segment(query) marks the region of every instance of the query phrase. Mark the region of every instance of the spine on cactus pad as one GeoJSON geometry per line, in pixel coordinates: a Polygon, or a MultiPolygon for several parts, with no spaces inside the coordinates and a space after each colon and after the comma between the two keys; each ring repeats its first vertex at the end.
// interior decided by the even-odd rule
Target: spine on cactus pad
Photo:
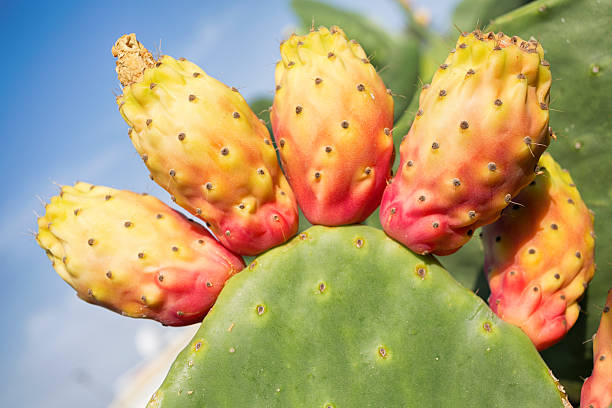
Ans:
{"type": "Polygon", "coordinates": [[[516,202],[505,210],[499,220],[483,228],[483,241],[485,252],[485,269],[491,290],[489,301],[491,308],[503,319],[520,327],[528,335],[539,350],[549,347],[559,341],[574,324],[579,315],[580,308],[578,303],[595,272],[594,252],[593,216],[583,201],[569,173],[561,168],[549,154],[543,154],[540,160],[538,170],[541,174],[515,198],[516,202]]]}
{"type": "Polygon", "coordinates": [[[118,39],[113,48],[113,54],[117,59],[117,74],[124,88],[117,100],[121,114],[130,126],[129,134],[133,144],[151,173],[151,178],[170,193],[173,200],[191,213],[205,221],[224,246],[240,254],[255,255],[284,242],[297,232],[298,222],[297,205],[292,191],[280,169],[273,144],[266,127],[256,116],[236,88],[231,88],[208,76],[200,67],[186,60],[163,56],[156,61],[131,33],[118,39]]]}
{"type": "Polygon", "coordinates": [[[401,161],[396,175],[384,193],[381,205],[380,220],[386,233],[416,252],[446,255],[455,252],[471,238],[476,228],[494,222],[516,194],[534,179],[534,168],[550,140],[548,103],[551,75],[549,64],[543,58],[543,48],[535,40],[524,41],[517,37],[474,31],[460,36],[454,49],[436,72],[431,83],[423,86],[415,119],[400,147],[401,161]]]}
{"type": "Polygon", "coordinates": [[[612,289],[609,290],[607,300],[602,312],[601,321],[597,332],[593,337],[593,355],[594,367],[591,375],[582,386],[580,408],[607,408],[612,406],[612,289]]]}
{"type": "Polygon", "coordinates": [[[390,172],[394,151],[392,136],[393,118],[393,99],[359,44],[353,40],[349,41],[343,31],[337,27],[326,28],[322,27],[304,36],[293,35],[280,46],[282,60],[277,64],[275,76],[276,90],[271,116],[274,134],[283,166],[304,215],[312,224],[340,225],[364,221],[378,206],[390,172]]]}
{"type": "Polygon", "coordinates": [[[215,301],[227,279],[244,268],[243,260],[219,244],[205,228],[172,209],[154,197],[80,182],[73,186],[63,186],[59,195],[52,198],[45,210],[45,215],[38,219],[37,242],[46,252],[58,274],[76,290],[78,296],[87,302],[102,306],[127,316],[154,319],[165,325],[178,326],[191,324],[201,321],[215,301]]]}

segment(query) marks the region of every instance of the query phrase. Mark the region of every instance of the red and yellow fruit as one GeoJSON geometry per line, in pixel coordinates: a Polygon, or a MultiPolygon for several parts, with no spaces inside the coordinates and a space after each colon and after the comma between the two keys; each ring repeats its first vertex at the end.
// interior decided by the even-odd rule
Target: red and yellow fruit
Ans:
{"type": "Polygon", "coordinates": [[[117,73],[124,87],[123,94],[117,98],[121,114],[130,126],[130,138],[151,173],[151,178],[170,193],[173,200],[194,215],[204,220],[223,245],[237,253],[255,255],[284,242],[297,232],[298,224],[297,206],[293,193],[280,169],[274,148],[266,126],[257,118],[236,88],[231,88],[212,78],[196,65],[186,60],[163,56],[157,62],[132,34],[121,37],[112,49],[117,59],[117,73]]]}
{"type": "Polygon", "coordinates": [[[242,259],[221,246],[202,226],[186,218],[154,197],[80,182],[72,186],[64,186],[46,207],[46,214],[38,219],[37,242],[46,252],[58,274],[75,289],[79,297],[90,303],[99,305],[128,316],[154,319],[165,325],[180,326],[200,322],[215,301],[227,279],[244,268],[242,259]]]}
{"type": "Polygon", "coordinates": [[[332,26],[330,30],[323,27],[304,36],[293,35],[281,45],[281,61],[277,64],[275,76],[276,90],[271,115],[272,125],[282,164],[304,215],[313,224],[344,225],[363,221],[377,208],[390,173],[394,150],[391,133],[393,125],[393,99],[359,44],[353,40],[349,41],[341,29],[332,26]]]}
{"type": "Polygon", "coordinates": [[[504,320],[520,327],[540,350],[549,347],[561,339],[574,324],[579,315],[580,308],[578,303],[594,273],[595,268],[594,257],[593,216],[583,201],[569,173],[561,168],[548,153],[540,158],[539,169],[540,175],[515,198],[516,203],[506,209],[498,221],[483,228],[483,241],[485,252],[485,269],[491,290],[489,303],[493,311],[504,320]]]}
{"type": "Polygon", "coordinates": [[[494,222],[513,197],[535,177],[534,170],[540,156],[549,143],[549,92],[551,77],[549,64],[543,59],[543,50],[539,43],[499,34],[475,32],[461,34],[455,48],[434,75],[431,85],[425,85],[420,95],[419,108],[411,128],[400,147],[401,161],[397,174],[385,191],[381,204],[380,219],[386,233],[416,252],[446,255],[456,251],[469,240],[476,228],[494,222]]]}

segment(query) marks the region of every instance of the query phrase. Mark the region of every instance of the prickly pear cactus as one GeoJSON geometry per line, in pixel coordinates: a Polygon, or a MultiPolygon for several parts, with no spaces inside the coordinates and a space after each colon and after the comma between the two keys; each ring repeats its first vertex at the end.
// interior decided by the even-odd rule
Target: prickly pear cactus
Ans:
{"type": "Polygon", "coordinates": [[[271,120],[282,164],[304,215],[313,224],[344,225],[363,221],[377,208],[390,173],[394,150],[392,137],[393,117],[393,99],[357,41],[350,41],[339,27],[321,28],[304,36],[293,35],[281,45],[281,60],[277,65],[275,76],[276,90],[271,115],[271,120]]]}
{"type": "Polygon", "coordinates": [[[555,381],[526,336],[518,329],[498,319],[477,296],[457,284],[433,258],[417,256],[386,236],[382,231],[364,226],[354,226],[333,228],[317,226],[307,230],[287,244],[266,253],[230,281],[196,335],[178,357],[164,383],[151,399],[148,408],[220,406],[245,407],[279,407],[298,406],[321,407],[394,407],[398,406],[439,407],[563,407],[566,402],[555,381]]]}
{"type": "MultiPolygon", "coordinates": [[[[550,123],[554,126],[557,139],[549,148],[553,156],[569,169],[588,207],[595,213],[596,259],[598,265],[611,265],[612,253],[603,245],[612,241],[612,228],[607,225],[612,216],[610,172],[610,156],[612,152],[612,117],[601,113],[612,111],[612,103],[608,90],[612,88],[612,77],[609,73],[612,61],[605,51],[612,49],[612,38],[608,35],[612,0],[539,0],[531,3],[494,20],[487,29],[515,34],[525,39],[533,37],[546,47],[546,60],[550,62],[555,78],[550,107],[550,123]]],[[[588,341],[597,329],[599,312],[597,307],[604,304],[608,288],[612,286],[612,273],[604,269],[596,273],[581,303],[583,312],[574,327],[560,343],[542,353],[546,361],[570,391],[574,401],[579,399],[581,379],[588,376],[592,366],[592,351],[588,341]]],[[[479,241],[473,240],[456,253],[440,260],[460,281],[486,298],[488,294],[488,285],[482,274],[482,246],[479,241]]],[[[395,124],[396,145],[399,145],[398,135],[405,133],[413,121],[418,105],[415,97],[403,116],[395,124]]],[[[476,5],[479,0],[470,0],[470,4],[476,5]]],[[[369,225],[377,225],[369,218],[369,225]]],[[[425,78],[429,77],[426,72],[421,74],[425,78]]],[[[438,64],[444,61],[439,57],[438,64]]]]}
{"type": "Polygon", "coordinates": [[[273,144],[266,127],[251,110],[236,88],[231,88],[208,76],[201,68],[186,60],[163,56],[156,62],[149,52],[131,34],[120,37],[113,48],[113,55],[117,57],[117,73],[124,87],[123,94],[116,99],[121,113],[130,127],[130,138],[151,173],[151,178],[172,195],[172,199],[191,213],[205,221],[223,245],[237,253],[248,255],[255,255],[284,242],[297,232],[298,222],[297,207],[293,193],[280,169],[273,144]]]}
{"type": "MultiPolygon", "coordinates": [[[[612,171],[612,116],[604,113],[612,111],[612,100],[609,95],[612,84],[612,59],[606,50],[612,49],[612,38],[609,34],[611,0],[544,0],[531,3],[495,20],[489,29],[515,34],[527,38],[533,36],[544,45],[555,78],[550,109],[551,121],[558,139],[550,146],[550,153],[570,171],[586,204],[595,213],[596,263],[599,267],[581,303],[583,311],[575,326],[560,343],[543,352],[544,359],[572,393],[574,400],[578,400],[583,377],[588,377],[592,368],[592,348],[588,341],[597,330],[601,308],[605,302],[608,288],[612,287],[612,274],[609,269],[612,259],[609,244],[612,240],[612,226],[608,225],[612,217],[612,185],[609,175],[612,171]]],[[[486,281],[477,281],[482,275],[482,252],[476,244],[460,251],[454,259],[443,259],[443,263],[455,274],[465,276],[464,281],[476,283],[479,293],[486,295],[486,281]]]]}
{"type": "Polygon", "coordinates": [[[595,271],[593,217],[584,203],[570,175],[557,164],[550,154],[545,153],[540,160],[538,168],[538,177],[515,198],[515,203],[505,210],[499,220],[483,228],[483,241],[485,252],[485,271],[488,277],[491,293],[489,304],[494,312],[503,319],[522,328],[540,350],[547,348],[560,340],[572,327],[579,317],[580,307],[577,302],[582,296],[595,271]]]}
{"type": "Polygon", "coordinates": [[[514,196],[535,177],[534,169],[538,159],[549,143],[548,108],[551,77],[549,63],[544,60],[544,51],[537,41],[527,41],[499,33],[474,31],[462,34],[445,62],[441,64],[430,85],[423,86],[415,119],[400,148],[401,159],[397,174],[385,191],[380,210],[380,219],[385,232],[418,253],[450,254],[456,251],[471,238],[476,228],[495,221],[514,196]]]}
{"type": "MultiPolygon", "coordinates": [[[[182,206],[203,220],[225,246],[244,254],[258,254],[280,243],[230,280],[193,340],[180,355],[148,407],[233,406],[486,406],[539,407],[570,406],[562,389],[522,330],[498,318],[479,298],[456,283],[434,258],[416,255],[378,230],[363,226],[312,228],[286,243],[299,227],[296,200],[276,161],[275,145],[306,215],[314,222],[336,225],[363,221],[377,206],[393,160],[392,139],[400,139],[413,126],[401,149],[401,169],[384,197],[379,218],[388,233],[419,253],[450,254],[462,246],[482,226],[495,221],[503,210],[521,212],[518,191],[533,179],[535,164],[549,141],[549,110],[559,139],[552,151],[570,169],[598,220],[612,217],[607,166],[611,148],[610,97],[608,22],[612,0],[545,0],[496,19],[491,29],[519,35],[526,39],[477,31],[463,36],[409,112],[393,127],[393,102],[380,77],[390,86],[412,80],[417,62],[409,61],[426,28],[412,27],[409,37],[387,41],[387,32],[346,14],[367,47],[365,52],[336,28],[285,41],[276,75],[277,90],[272,115],[276,144],[237,91],[212,79],[190,62],[165,56],[156,61],[133,35],[122,37],[113,49],[124,94],[117,99],[123,116],[132,128],[129,135],[155,180],[182,206]],[[559,79],[549,102],[550,73],[540,42],[559,79]],[[374,68],[391,67],[378,74],[374,68]]],[[[242,260],[218,244],[204,228],[165,207],[148,208],[149,198],[111,191],[70,213],[64,206],[44,215],[37,238],[60,273],[84,299],[133,316],[151,317],[171,325],[193,323],[205,314],[228,277],[243,265],[242,260]],[[168,228],[146,221],[153,212],[172,222],[168,228]],[[108,248],[95,238],[83,242],[78,239],[96,233],[114,240],[108,248]],[[167,268],[181,272],[182,280],[168,279],[167,268]],[[127,239],[137,225],[146,225],[143,234],[127,239]],[[194,242],[214,249],[213,261],[194,242]],[[86,209],[97,209],[98,218],[85,218],[86,209]],[[128,221],[122,221],[126,207],[134,211],[128,221]],[[113,209],[125,194],[126,205],[113,209]],[[145,244],[156,251],[138,249],[145,244]]],[[[579,298],[592,274],[592,239],[575,230],[561,246],[550,232],[563,232],[559,223],[542,218],[552,230],[501,248],[506,239],[491,226],[485,233],[494,309],[528,333],[540,349],[558,340],[576,321],[579,298]],[[525,244],[550,245],[563,257],[560,267],[548,262],[536,272],[529,248],[526,257],[509,255],[525,244]],[[521,267],[523,280],[510,297],[499,282],[509,267],[521,267]],[[511,302],[536,315],[535,324],[523,324],[506,312],[511,302]],[[539,290],[523,297],[532,284],[539,290]],[[571,243],[581,249],[568,252],[571,243]]],[[[594,331],[593,305],[601,305],[612,275],[600,272],[582,304],[589,320],[580,318],[561,343],[542,353],[576,396],[576,380],[590,372],[590,346],[582,344],[594,331]]],[[[585,386],[584,401],[604,401],[607,377],[606,325],[602,323],[595,348],[595,371],[585,386]]],[[[445,259],[463,283],[482,275],[480,241],[472,241],[457,256],[445,259]]],[[[485,0],[468,0],[462,4],[481,4],[479,15],[487,19],[509,4],[485,0]]],[[[322,4],[311,0],[292,1],[308,22],[322,4]]],[[[446,45],[438,40],[435,52],[426,51],[419,65],[423,73],[446,45]]],[[[609,242],[611,233],[604,223],[598,223],[599,242],[609,242]]],[[[610,251],[600,250],[599,264],[611,264],[610,251]]],[[[524,218],[521,229],[528,234],[531,224],[524,218]]],[[[65,192],[49,208],[70,198],[65,192]]]]}
{"type": "Polygon", "coordinates": [[[155,319],[166,325],[179,326],[197,323],[206,315],[228,278],[245,267],[242,259],[221,246],[206,229],[151,196],[80,182],[73,186],[64,186],[46,207],[46,213],[38,221],[39,230],[36,236],[37,242],[46,252],[58,274],[75,289],[79,297],[88,302],[105,307],[127,316],[155,319]]]}
{"type": "Polygon", "coordinates": [[[593,354],[594,366],[592,374],[585,382],[582,388],[580,406],[582,408],[600,408],[612,406],[612,288],[608,293],[607,301],[602,311],[600,324],[597,332],[593,337],[593,354]]]}

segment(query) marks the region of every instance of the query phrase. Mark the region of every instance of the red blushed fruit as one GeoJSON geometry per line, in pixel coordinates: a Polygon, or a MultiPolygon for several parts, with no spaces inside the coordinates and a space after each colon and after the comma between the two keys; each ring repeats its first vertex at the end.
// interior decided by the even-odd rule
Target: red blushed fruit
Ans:
{"type": "Polygon", "coordinates": [[[386,233],[416,252],[447,255],[456,251],[469,240],[476,229],[493,222],[524,186],[528,185],[535,177],[534,168],[550,141],[548,104],[551,81],[550,67],[543,59],[543,49],[536,41],[525,42],[515,37],[476,31],[460,36],[456,47],[436,72],[430,85],[425,85],[421,92],[414,122],[400,147],[400,164],[397,173],[383,195],[380,214],[381,224],[386,233]]]}
{"type": "Polygon", "coordinates": [[[564,337],[574,324],[581,310],[578,303],[595,271],[594,255],[593,219],[569,174],[560,167],[547,152],[540,159],[539,168],[540,175],[516,197],[515,203],[506,209],[498,221],[483,228],[483,244],[485,252],[485,269],[491,291],[489,303],[493,311],[504,320],[521,328],[539,350],[550,347],[564,337]]]}
{"type": "Polygon", "coordinates": [[[233,252],[248,255],[256,255],[285,242],[298,231],[298,212],[295,197],[281,170],[271,137],[264,123],[260,121],[236,88],[229,87],[209,76],[197,65],[184,59],[176,60],[166,55],[156,61],[132,34],[119,38],[112,50],[117,59],[117,72],[124,87],[123,92],[117,99],[120,112],[131,128],[130,139],[150,172],[153,180],[170,193],[172,200],[205,222],[221,243],[233,252]]]}
{"type": "Polygon", "coordinates": [[[59,196],[53,197],[46,207],[45,215],[38,220],[39,231],[36,237],[39,244],[46,252],[58,274],[73,288],[81,299],[131,317],[154,319],[165,325],[181,326],[200,322],[212,306],[227,280],[244,268],[243,260],[220,244],[202,225],[190,220],[152,196],[78,182],[74,187],[64,186],[59,196]]]}
{"type": "Polygon", "coordinates": [[[343,31],[333,26],[331,29],[321,28],[304,36],[293,35],[281,45],[281,60],[276,67],[276,91],[271,114],[272,125],[283,168],[304,214],[311,223],[334,226],[362,222],[377,208],[390,174],[394,151],[391,131],[393,126],[393,99],[358,43],[347,39],[343,31]]]}
{"type": "Polygon", "coordinates": [[[253,248],[270,248],[284,242],[297,233],[299,220],[297,211],[295,207],[289,206],[284,207],[268,203],[258,209],[257,214],[260,219],[252,220],[248,214],[243,217],[229,217],[221,219],[219,230],[217,233],[220,241],[228,248],[234,248],[237,253],[248,255],[255,255],[260,251],[253,248]]]}

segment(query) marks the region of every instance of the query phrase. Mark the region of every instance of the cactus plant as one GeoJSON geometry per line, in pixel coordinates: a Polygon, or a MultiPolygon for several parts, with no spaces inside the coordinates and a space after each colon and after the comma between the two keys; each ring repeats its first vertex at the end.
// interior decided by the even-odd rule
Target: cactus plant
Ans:
{"type": "Polygon", "coordinates": [[[288,243],[263,255],[228,283],[212,311],[192,340],[178,356],[164,383],[151,399],[148,408],[219,406],[279,407],[296,406],[323,407],[389,407],[409,406],[564,407],[564,395],[526,336],[516,328],[498,319],[477,296],[459,285],[433,258],[417,256],[389,238],[380,230],[365,226],[331,227],[314,226],[288,243]]]}
{"type": "MultiPolygon", "coordinates": [[[[311,146],[318,133],[354,155],[328,168],[338,172],[323,193],[348,197],[348,201],[322,211],[327,219],[314,218],[307,199],[299,201],[310,220],[335,225],[362,221],[376,207],[392,156],[390,138],[371,149],[367,132],[353,144],[334,139],[326,115],[319,114],[300,124],[305,106],[325,108],[373,124],[374,134],[392,135],[396,146],[410,128],[423,127],[417,138],[412,131],[401,147],[402,170],[386,191],[398,189],[408,182],[429,186],[451,227],[415,243],[396,232],[419,225],[397,209],[410,194],[391,194],[377,213],[363,222],[380,228],[379,215],[389,233],[417,251],[446,255],[458,249],[482,225],[493,222],[515,195],[517,208],[504,211],[526,213],[520,206],[535,190],[518,191],[533,178],[533,166],[548,143],[548,112],[559,139],[550,150],[572,172],[587,205],[595,211],[598,247],[611,238],[606,222],[611,216],[607,172],[610,150],[610,103],[605,90],[611,88],[606,51],[612,44],[606,32],[612,0],[540,0],[494,20],[488,29],[520,35],[526,42],[501,34],[486,37],[476,30],[440,68],[434,63],[446,45],[425,27],[412,26],[400,36],[393,36],[366,19],[311,0],[293,0],[305,26],[345,22],[350,35],[362,42],[366,52],[349,44],[340,29],[322,30],[286,41],[276,83],[291,95],[276,95],[272,115],[277,146],[241,96],[189,62],[165,56],[156,61],[132,35],[116,44],[119,78],[126,87],[118,100],[123,116],[132,128],[131,139],[157,182],[170,192],[179,204],[208,224],[223,245],[250,256],[284,243],[253,260],[247,269],[229,280],[195,338],[179,356],[163,385],[150,401],[149,408],[181,406],[399,406],[408,402],[421,406],[571,406],[560,386],[522,330],[498,318],[478,297],[458,284],[432,257],[416,255],[379,230],[364,226],[312,227],[287,243],[297,229],[298,210],[273,148],[279,146],[284,167],[299,196],[306,172],[282,152],[289,135],[298,133],[302,154],[296,162],[305,167],[318,160],[311,146]],[[479,97],[459,99],[424,122],[416,97],[393,127],[391,98],[379,77],[394,91],[412,93],[417,69],[425,80],[436,69],[434,84],[445,83],[444,91],[459,89],[463,83],[477,84],[478,96],[504,95],[491,99],[494,106],[507,108],[514,95],[494,76],[475,82],[480,73],[500,73],[482,63],[484,55],[512,57],[497,65],[512,70],[525,63],[513,78],[527,83],[527,104],[513,104],[522,120],[492,119],[479,97]],[[311,52],[310,37],[338,40],[324,58],[337,57],[350,46],[356,49],[373,84],[358,81],[352,94],[344,90],[319,98],[300,85],[312,73],[297,69],[288,56],[311,52]],[[478,173],[471,167],[483,161],[482,152],[502,157],[506,176],[455,201],[443,192],[449,179],[453,187],[461,187],[478,173]],[[460,147],[432,166],[425,166],[411,180],[404,180],[403,169],[424,143],[440,154],[439,133],[460,147]],[[355,194],[355,183],[342,176],[364,166],[363,157],[380,162],[381,178],[367,194],[355,194]],[[352,108],[355,93],[364,92],[369,84],[378,105],[372,112],[352,108]],[[467,206],[479,200],[480,221],[461,224],[453,214],[470,214],[467,206]],[[449,123],[455,123],[460,135],[479,129],[478,136],[463,144],[449,137],[449,123]],[[547,98],[550,76],[540,43],[544,46],[557,81],[551,101],[547,98]],[[213,177],[229,188],[214,191],[203,182],[213,177]],[[458,107],[472,104],[469,119],[457,119],[458,107]],[[399,228],[389,228],[390,217],[405,217],[399,228]],[[507,134],[521,135],[498,144],[495,136],[507,134]],[[248,160],[223,162],[235,151],[248,160]],[[288,80],[292,69],[303,74],[295,84],[288,80]],[[439,393],[429,380],[434,377],[448,393],[439,393]],[[470,59],[460,59],[463,44],[470,48],[470,59]],[[187,135],[195,135],[194,145],[186,146],[187,135]],[[250,175],[269,176],[265,183],[250,175]],[[463,171],[461,178],[447,175],[463,171]],[[455,67],[466,72],[456,76],[455,67]]],[[[548,259],[545,271],[529,269],[530,282],[539,282],[538,293],[566,301],[538,308],[535,326],[510,317],[509,304],[525,309],[526,304],[498,284],[503,259],[526,266],[501,248],[496,238],[518,231],[537,243],[526,216],[521,223],[503,218],[484,230],[492,292],[482,273],[483,252],[479,241],[473,239],[456,253],[440,260],[458,280],[485,298],[491,293],[492,307],[504,318],[522,327],[540,349],[568,336],[541,354],[577,402],[581,380],[591,372],[591,349],[585,342],[596,329],[598,315],[592,307],[602,305],[612,280],[606,270],[596,274],[580,305],[587,317],[579,317],[577,303],[593,273],[591,236],[581,240],[591,227],[588,217],[575,217],[577,225],[564,243],[581,247],[570,260],[577,264],[554,274],[554,260],[548,259]]],[[[87,301],[103,301],[91,287],[98,285],[110,300],[121,298],[99,273],[91,281],[84,268],[61,268],[79,256],[64,257],[54,234],[69,221],[63,209],[55,221],[41,220],[38,238],[60,271],[87,301]]],[[[456,15],[458,24],[486,23],[503,9],[524,1],[498,4],[488,0],[464,0],[456,15]]],[[[106,307],[133,315],[146,314],[166,324],[191,323],[202,317],[217,295],[201,299],[199,317],[178,322],[173,300],[158,312],[107,301],[106,307]]],[[[189,226],[221,252],[228,253],[200,226],[166,208],[176,219],[178,232],[148,227],[157,247],[189,226]]],[[[594,372],[584,389],[586,407],[602,395],[601,354],[609,349],[599,341],[594,372]]],[[[122,285],[136,302],[150,272],[139,270],[122,285]]],[[[98,219],[70,226],[74,237],[99,228],[98,219]]],[[[429,113],[449,94],[427,99],[427,86],[419,98],[429,113]]],[[[343,75],[327,71],[341,82],[354,82],[364,69],[343,75]]],[[[123,252],[134,248],[129,239],[125,246],[110,249],[121,266],[123,252]]],[[[597,250],[599,265],[611,264],[610,253],[597,250]]],[[[210,293],[196,289],[184,297],[192,300],[210,293]]],[[[504,248],[512,253],[526,241],[522,238],[504,248]]],[[[415,23],[408,1],[401,0],[410,22],[415,23]]],[[[117,221],[117,212],[103,212],[102,220],[117,221]]],[[[395,116],[409,101],[395,99],[395,116]]],[[[225,277],[228,263],[213,273],[225,277]]],[[[596,338],[606,340],[605,323],[596,338]]],[[[243,264],[236,256],[233,269],[243,264]]],[[[94,257],[96,272],[102,262],[94,257]]],[[[508,84],[512,75],[500,75],[508,84]]]]}
{"type": "MultiPolygon", "coordinates": [[[[533,36],[546,47],[546,58],[553,68],[554,83],[550,109],[550,121],[558,138],[548,149],[556,159],[570,170],[585,202],[599,221],[595,224],[596,246],[596,264],[606,266],[612,264],[612,253],[602,244],[612,242],[612,229],[607,227],[608,220],[612,219],[612,207],[609,195],[610,185],[608,173],[612,151],[612,118],[601,113],[612,110],[612,104],[607,91],[612,88],[612,77],[608,75],[609,59],[603,50],[612,50],[612,40],[607,32],[612,4],[611,0],[539,0],[531,3],[494,20],[488,29],[511,33],[527,38],[533,36]]],[[[604,269],[595,275],[581,303],[583,312],[576,325],[560,343],[543,352],[543,356],[551,368],[571,392],[572,400],[578,401],[582,379],[589,375],[592,365],[592,351],[588,341],[599,325],[597,306],[605,302],[607,291],[612,285],[612,273],[604,269]]],[[[476,241],[455,254],[443,259],[442,263],[465,283],[470,285],[484,297],[489,296],[486,280],[482,279],[482,247],[476,241]]],[[[397,122],[396,127],[409,125],[415,109],[408,107],[406,114],[397,122]]]]}

